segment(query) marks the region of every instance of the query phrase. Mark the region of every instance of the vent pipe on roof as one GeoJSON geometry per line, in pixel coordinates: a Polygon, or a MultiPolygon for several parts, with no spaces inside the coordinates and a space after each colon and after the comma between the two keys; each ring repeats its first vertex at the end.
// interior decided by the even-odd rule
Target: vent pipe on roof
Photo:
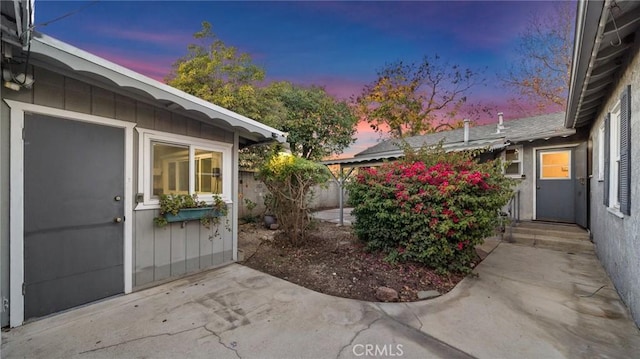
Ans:
{"type": "Polygon", "coordinates": [[[464,143],[467,144],[468,144],[469,140],[469,127],[470,121],[469,119],[465,119],[463,120],[464,126],[464,143]]]}
{"type": "Polygon", "coordinates": [[[495,133],[501,133],[501,131],[505,129],[503,119],[503,114],[504,113],[500,112],[498,114],[498,119],[497,132],[495,133]]]}

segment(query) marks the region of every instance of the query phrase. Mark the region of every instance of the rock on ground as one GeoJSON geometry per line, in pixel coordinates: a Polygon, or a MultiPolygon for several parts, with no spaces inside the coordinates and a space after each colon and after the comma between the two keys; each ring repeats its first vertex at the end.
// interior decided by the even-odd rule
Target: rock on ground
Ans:
{"type": "Polygon", "coordinates": [[[395,290],[391,288],[385,287],[379,287],[376,291],[376,298],[381,301],[388,302],[396,301],[399,299],[398,292],[395,290]]]}

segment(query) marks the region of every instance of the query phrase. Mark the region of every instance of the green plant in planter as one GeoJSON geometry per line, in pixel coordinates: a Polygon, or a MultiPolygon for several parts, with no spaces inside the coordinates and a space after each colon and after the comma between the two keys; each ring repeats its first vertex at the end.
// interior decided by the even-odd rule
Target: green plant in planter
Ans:
{"type": "MultiPolygon", "coordinates": [[[[203,215],[199,217],[200,223],[209,229],[211,224],[218,226],[220,222],[221,217],[226,217],[228,213],[228,208],[226,204],[219,194],[213,194],[213,202],[210,204],[204,201],[199,201],[196,194],[191,195],[179,194],[172,194],[168,195],[162,195],[160,199],[160,216],[154,218],[154,222],[157,226],[162,227],[166,226],[169,222],[166,215],[177,216],[181,210],[188,209],[208,209],[203,215]]],[[[216,236],[220,233],[216,230],[216,236]]]]}

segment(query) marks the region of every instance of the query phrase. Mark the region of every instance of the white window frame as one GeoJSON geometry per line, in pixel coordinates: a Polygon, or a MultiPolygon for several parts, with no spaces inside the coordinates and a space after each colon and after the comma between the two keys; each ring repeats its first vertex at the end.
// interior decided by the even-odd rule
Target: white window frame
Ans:
{"type": "Polygon", "coordinates": [[[605,149],[604,150],[605,142],[605,132],[604,123],[599,127],[598,132],[598,171],[597,180],[600,182],[604,181],[604,177],[605,149]]]}
{"type": "Polygon", "coordinates": [[[610,156],[609,161],[609,208],[619,211],[620,207],[619,192],[619,180],[620,158],[620,101],[618,101],[610,113],[609,142],[609,152],[610,156]]]}
{"type": "Polygon", "coordinates": [[[538,151],[539,157],[538,162],[540,166],[538,169],[538,174],[536,178],[541,181],[550,180],[573,180],[572,165],[572,151],[565,149],[561,149],[556,151],[538,151]],[[551,154],[563,153],[567,151],[569,155],[568,158],[568,177],[543,177],[543,163],[544,165],[543,157],[544,155],[551,154]]]}
{"type": "MultiPolygon", "coordinates": [[[[195,193],[195,176],[192,165],[195,157],[195,153],[196,149],[201,150],[218,152],[222,153],[222,182],[221,197],[227,203],[232,203],[232,182],[234,177],[232,173],[232,154],[233,144],[185,136],[153,130],[136,128],[139,134],[138,189],[138,194],[142,194],[142,202],[137,204],[135,210],[155,209],[159,209],[159,198],[152,198],[152,164],[151,160],[152,154],[152,142],[160,142],[170,145],[183,146],[189,148],[189,193],[195,193]]],[[[213,195],[204,195],[200,194],[199,199],[212,204],[213,195]]]]}
{"type": "Polygon", "coordinates": [[[503,172],[507,177],[516,178],[522,178],[523,172],[523,145],[513,145],[507,147],[501,154],[501,158],[504,164],[507,162],[506,157],[507,150],[517,150],[518,155],[518,159],[510,162],[513,163],[518,163],[518,167],[519,169],[518,174],[506,174],[506,168],[507,167],[503,168],[503,172]]]}

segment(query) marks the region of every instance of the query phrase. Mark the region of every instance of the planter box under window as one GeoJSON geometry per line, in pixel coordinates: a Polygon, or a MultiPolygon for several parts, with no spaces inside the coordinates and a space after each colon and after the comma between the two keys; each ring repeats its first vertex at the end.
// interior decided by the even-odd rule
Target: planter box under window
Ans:
{"type": "Polygon", "coordinates": [[[211,207],[204,207],[200,208],[189,208],[180,210],[176,216],[170,213],[167,213],[164,215],[168,223],[177,222],[182,222],[186,221],[199,220],[204,217],[222,217],[222,215],[219,211],[215,210],[211,207]]]}

